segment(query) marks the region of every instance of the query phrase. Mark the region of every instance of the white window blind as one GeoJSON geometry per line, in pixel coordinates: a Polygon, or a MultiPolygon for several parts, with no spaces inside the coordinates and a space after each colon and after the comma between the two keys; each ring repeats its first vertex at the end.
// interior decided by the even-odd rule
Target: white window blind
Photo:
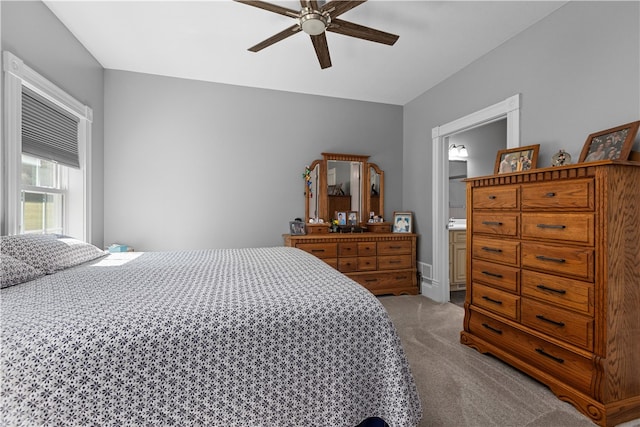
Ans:
{"type": "Polygon", "coordinates": [[[78,143],[78,128],[79,120],[74,116],[65,112],[48,101],[23,86],[22,91],[22,152],[40,158],[54,161],[67,166],[79,168],[78,143]]]}

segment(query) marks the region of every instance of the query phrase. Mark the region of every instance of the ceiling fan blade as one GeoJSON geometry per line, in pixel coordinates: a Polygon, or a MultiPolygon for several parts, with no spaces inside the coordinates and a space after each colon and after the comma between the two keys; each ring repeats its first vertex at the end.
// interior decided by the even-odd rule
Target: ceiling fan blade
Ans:
{"type": "Polygon", "coordinates": [[[299,11],[294,10],[284,7],[262,1],[235,0],[234,1],[252,6],[289,17],[298,18],[299,14],[299,11]]]}
{"type": "Polygon", "coordinates": [[[252,47],[247,50],[254,52],[257,52],[263,49],[296,33],[300,31],[300,27],[296,24],[292,26],[259,43],[252,47]]]}
{"type": "Polygon", "coordinates": [[[327,29],[327,31],[371,41],[388,45],[393,45],[398,40],[399,36],[364,26],[339,19],[332,19],[331,25],[327,29]]]}
{"type": "Polygon", "coordinates": [[[317,57],[320,64],[322,70],[332,66],[327,42],[325,32],[315,36],[311,36],[311,39],[316,52],[317,57]]]}
{"type": "Polygon", "coordinates": [[[349,1],[337,0],[333,0],[323,5],[321,11],[329,11],[331,18],[333,19],[354,8],[366,2],[368,0],[357,0],[349,1]]]}

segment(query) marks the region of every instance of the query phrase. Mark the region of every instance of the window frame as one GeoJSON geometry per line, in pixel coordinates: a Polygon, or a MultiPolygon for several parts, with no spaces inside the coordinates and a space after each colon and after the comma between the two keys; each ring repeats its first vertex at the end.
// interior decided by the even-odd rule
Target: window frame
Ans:
{"type": "MultiPolygon", "coordinates": [[[[21,203],[22,133],[21,129],[22,117],[22,90],[24,86],[78,118],[78,145],[82,190],[82,228],[77,230],[74,237],[90,242],[91,238],[91,127],[93,116],[93,110],[75,99],[57,86],[28,66],[20,58],[5,50],[2,54],[4,76],[3,89],[4,115],[4,149],[0,151],[0,161],[4,167],[6,173],[0,177],[0,196],[4,208],[1,212],[1,231],[3,235],[19,234],[21,227],[21,203]]],[[[65,211],[65,219],[70,216],[65,211]]],[[[65,229],[71,224],[65,223],[65,229]]]]}

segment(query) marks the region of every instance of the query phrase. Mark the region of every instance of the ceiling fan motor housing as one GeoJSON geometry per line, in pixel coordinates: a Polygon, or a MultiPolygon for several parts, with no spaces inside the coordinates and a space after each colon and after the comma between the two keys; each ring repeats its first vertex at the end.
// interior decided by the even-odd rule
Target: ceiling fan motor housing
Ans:
{"type": "Polygon", "coordinates": [[[306,33],[313,36],[323,33],[329,25],[331,20],[330,15],[326,12],[322,13],[307,7],[304,7],[301,11],[299,21],[300,28],[306,33]]]}

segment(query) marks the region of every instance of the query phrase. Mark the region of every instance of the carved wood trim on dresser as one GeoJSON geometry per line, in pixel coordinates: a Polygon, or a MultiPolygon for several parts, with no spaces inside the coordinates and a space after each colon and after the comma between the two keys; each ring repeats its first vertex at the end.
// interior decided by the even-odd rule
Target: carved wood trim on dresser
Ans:
{"type": "Polygon", "coordinates": [[[600,426],[611,426],[640,417],[640,163],[621,161],[601,161],[517,173],[467,179],[468,228],[467,271],[464,329],[461,333],[461,342],[483,353],[491,353],[547,385],[560,399],[569,402],[600,426]]]}
{"type": "Polygon", "coordinates": [[[418,294],[416,245],[417,241],[417,235],[412,233],[367,233],[336,233],[294,236],[287,234],[283,235],[285,246],[296,247],[316,256],[354,280],[376,295],[391,294],[397,295],[404,294],[418,294]]]}

